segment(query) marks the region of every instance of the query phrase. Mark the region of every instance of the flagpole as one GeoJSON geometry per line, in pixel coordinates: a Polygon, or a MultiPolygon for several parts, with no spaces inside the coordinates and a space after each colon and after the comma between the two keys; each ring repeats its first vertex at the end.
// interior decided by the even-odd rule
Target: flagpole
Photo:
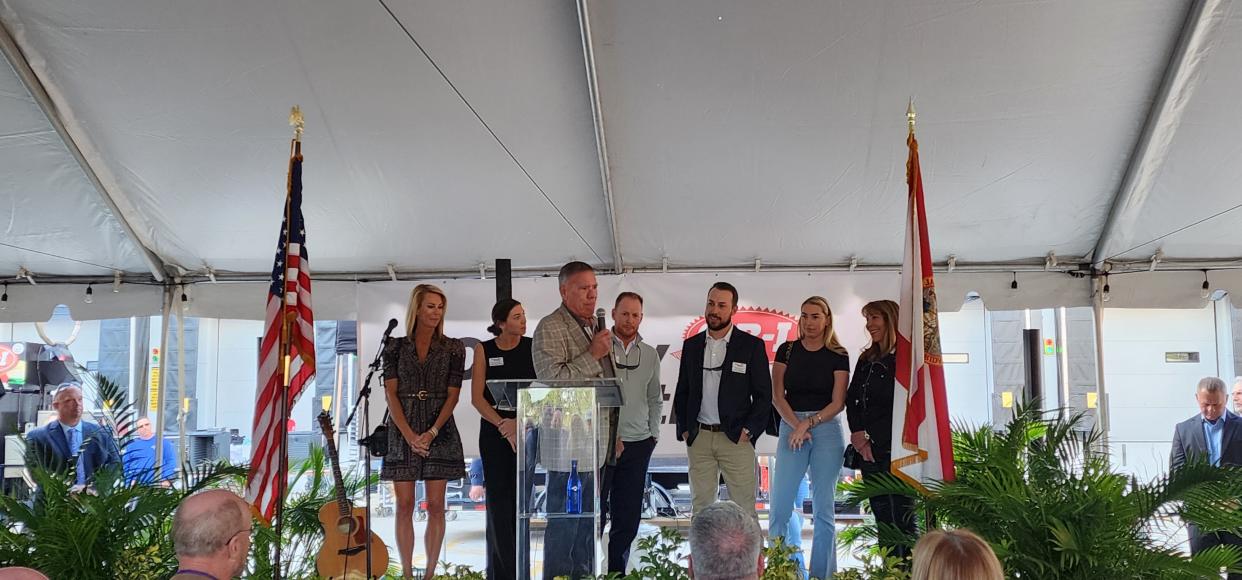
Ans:
{"type": "MultiPolygon", "coordinates": [[[[906,115],[908,124],[909,139],[913,140],[915,136],[916,118],[917,114],[913,102],[912,95],[909,99],[906,115]]],[[[924,506],[924,531],[931,531],[937,527],[937,518],[931,506],[925,503],[924,506]]]]}
{"type": "MultiPolygon", "coordinates": [[[[273,580],[282,580],[283,572],[282,551],[285,496],[288,484],[288,440],[289,394],[291,383],[289,373],[291,352],[290,321],[286,308],[288,301],[288,280],[282,276],[281,308],[280,306],[281,326],[280,359],[281,372],[279,404],[280,414],[276,425],[280,433],[280,442],[278,460],[279,468],[276,480],[275,527],[276,536],[273,572],[273,580]]],[[[300,155],[301,138],[304,130],[304,120],[299,107],[294,106],[291,111],[289,122],[294,128],[294,137],[291,144],[286,202],[285,207],[285,233],[284,248],[287,256],[293,225],[291,219],[292,187],[292,171],[295,158],[300,155]]],[[[288,263],[287,257],[283,266],[287,267],[288,263]]]]}

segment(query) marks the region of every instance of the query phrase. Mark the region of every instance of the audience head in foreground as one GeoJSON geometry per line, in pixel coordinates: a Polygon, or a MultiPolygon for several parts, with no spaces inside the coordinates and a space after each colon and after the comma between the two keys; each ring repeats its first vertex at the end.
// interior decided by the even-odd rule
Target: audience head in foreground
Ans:
{"type": "Polygon", "coordinates": [[[1003,569],[990,545],[977,535],[967,529],[938,530],[927,533],[918,542],[913,550],[912,580],[1004,580],[1003,569]]]}
{"type": "Polygon", "coordinates": [[[764,565],[762,557],[762,532],[754,516],[732,501],[719,501],[698,512],[693,519],[690,532],[690,577],[696,580],[753,580],[762,576],[764,565]]]}
{"type": "Polygon", "coordinates": [[[203,577],[232,578],[238,575],[246,564],[251,544],[252,520],[248,506],[238,495],[226,490],[210,490],[195,494],[185,499],[176,511],[172,527],[173,540],[179,568],[177,578],[203,577]]]}
{"type": "Polygon", "coordinates": [[[24,567],[4,567],[0,569],[0,580],[48,580],[47,576],[35,570],[24,567]]]}

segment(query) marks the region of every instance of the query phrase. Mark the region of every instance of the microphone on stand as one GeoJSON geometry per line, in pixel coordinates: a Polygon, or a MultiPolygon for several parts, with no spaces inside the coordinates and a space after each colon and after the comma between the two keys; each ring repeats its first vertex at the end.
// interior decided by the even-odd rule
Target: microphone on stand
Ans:
{"type": "Polygon", "coordinates": [[[382,344],[386,344],[389,339],[392,332],[398,324],[398,320],[395,318],[391,318],[383,335],[382,344]]]}

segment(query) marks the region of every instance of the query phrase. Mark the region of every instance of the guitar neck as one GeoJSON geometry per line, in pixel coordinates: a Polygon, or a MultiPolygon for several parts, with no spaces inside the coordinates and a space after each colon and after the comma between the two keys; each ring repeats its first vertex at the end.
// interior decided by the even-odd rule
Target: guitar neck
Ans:
{"type": "Polygon", "coordinates": [[[331,464],[339,510],[342,516],[348,515],[350,506],[346,498],[345,488],[339,462],[339,457],[335,441],[335,434],[331,424],[330,417],[325,413],[320,415],[321,429],[326,439],[325,449],[331,464]]]}

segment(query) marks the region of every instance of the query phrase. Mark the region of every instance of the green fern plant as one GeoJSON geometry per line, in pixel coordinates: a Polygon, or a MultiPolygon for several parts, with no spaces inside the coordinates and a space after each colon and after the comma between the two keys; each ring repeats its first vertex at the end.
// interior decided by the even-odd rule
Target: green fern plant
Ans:
{"type": "MultiPolygon", "coordinates": [[[[916,498],[916,513],[934,513],[937,523],[946,527],[967,527],[990,542],[1010,577],[1097,580],[1101,578],[1152,579],[1196,579],[1217,576],[1222,568],[1241,571],[1242,551],[1232,547],[1213,548],[1189,558],[1167,540],[1175,531],[1169,522],[1175,517],[1198,522],[1204,530],[1238,532],[1242,527],[1242,514],[1236,499],[1242,496],[1242,468],[1216,468],[1198,462],[1144,484],[1113,470],[1097,429],[1081,429],[1083,414],[1042,413],[1036,405],[1019,406],[1012,420],[1001,429],[956,425],[953,435],[957,480],[931,486],[927,496],[894,477],[873,477],[842,486],[850,503],[857,504],[870,497],[893,494],[916,498]]],[[[850,533],[846,539],[868,541],[881,534],[900,535],[895,529],[871,529],[850,533]]],[[[905,537],[904,544],[912,546],[916,538],[905,537]]]]}
{"type": "Polygon", "coordinates": [[[41,571],[52,578],[71,580],[106,579],[138,579],[168,577],[176,570],[176,563],[170,539],[171,518],[183,497],[245,472],[242,468],[219,464],[204,464],[195,470],[195,484],[184,490],[127,485],[119,464],[96,471],[94,492],[70,493],[73,480],[64,474],[55,474],[38,467],[32,468],[32,476],[43,491],[41,500],[33,506],[10,496],[0,496],[0,517],[7,524],[0,527],[0,566],[27,566],[41,571]]]}

